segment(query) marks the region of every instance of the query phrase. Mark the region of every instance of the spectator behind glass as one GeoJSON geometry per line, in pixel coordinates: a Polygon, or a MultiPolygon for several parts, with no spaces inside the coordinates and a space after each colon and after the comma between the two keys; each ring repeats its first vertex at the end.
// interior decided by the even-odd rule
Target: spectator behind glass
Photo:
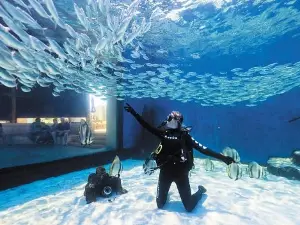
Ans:
{"type": "Polygon", "coordinates": [[[58,122],[57,118],[54,118],[53,121],[53,123],[50,129],[51,133],[54,143],[55,145],[57,142],[57,130],[58,122]]]}
{"type": "Polygon", "coordinates": [[[70,131],[70,124],[69,122],[64,119],[66,118],[61,118],[61,124],[60,122],[57,126],[57,142],[61,144],[66,146],[67,144],[68,139],[68,135],[70,131]]]}
{"type": "Polygon", "coordinates": [[[79,137],[81,144],[82,145],[84,146],[89,145],[93,142],[92,137],[92,132],[87,122],[83,119],[81,119],[79,130],[79,137]]]}
{"type": "Polygon", "coordinates": [[[53,142],[53,140],[50,131],[50,127],[48,126],[43,122],[42,123],[40,118],[36,118],[35,122],[32,123],[30,127],[29,138],[31,140],[37,144],[52,144],[53,142]]]}
{"type": "Polygon", "coordinates": [[[41,120],[40,118],[36,118],[35,120],[36,121],[32,123],[30,127],[29,135],[29,139],[34,142],[36,143],[38,139],[42,133],[42,125],[41,120]]]}

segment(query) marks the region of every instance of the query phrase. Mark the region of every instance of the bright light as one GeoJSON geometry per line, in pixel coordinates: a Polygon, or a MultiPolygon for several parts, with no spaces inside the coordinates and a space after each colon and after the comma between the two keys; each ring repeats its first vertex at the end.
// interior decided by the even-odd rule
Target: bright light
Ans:
{"type": "Polygon", "coordinates": [[[106,131],[106,111],[107,101],[102,99],[104,98],[101,96],[97,96],[90,94],[89,93],[90,115],[90,120],[92,127],[93,132],[98,133],[105,133],[106,131]]]}
{"type": "Polygon", "coordinates": [[[97,108],[99,106],[106,106],[107,102],[106,100],[101,100],[101,97],[96,96],[91,94],[89,94],[89,102],[90,106],[90,110],[91,112],[94,107],[94,109],[97,108]]]}
{"type": "Polygon", "coordinates": [[[0,123],[4,124],[5,123],[10,123],[10,121],[0,120],[0,123]]]}

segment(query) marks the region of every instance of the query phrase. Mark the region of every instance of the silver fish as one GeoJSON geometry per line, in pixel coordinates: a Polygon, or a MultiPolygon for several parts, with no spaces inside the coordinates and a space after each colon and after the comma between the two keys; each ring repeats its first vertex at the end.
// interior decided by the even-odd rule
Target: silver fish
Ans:
{"type": "Polygon", "coordinates": [[[55,97],[59,97],[60,96],[59,93],[55,92],[52,92],[52,95],[55,97]]]}
{"type": "Polygon", "coordinates": [[[23,74],[27,80],[29,80],[35,82],[39,76],[39,74],[31,73],[23,73],[23,74]]]}
{"type": "Polygon", "coordinates": [[[57,69],[54,65],[51,65],[50,63],[46,63],[48,64],[45,64],[45,68],[47,69],[49,73],[54,75],[59,74],[60,74],[60,71],[58,70],[57,69]]]}
{"type": "Polygon", "coordinates": [[[50,47],[54,53],[55,52],[60,58],[64,59],[67,59],[67,57],[64,51],[59,45],[57,42],[49,38],[47,38],[48,41],[50,45],[50,47]]]}
{"type": "Polygon", "coordinates": [[[132,2],[127,9],[128,14],[132,14],[133,11],[136,10],[136,9],[138,6],[140,2],[140,0],[136,0],[132,2]]]}
{"type": "Polygon", "coordinates": [[[124,42],[125,46],[129,44],[138,36],[139,36],[139,31],[135,32],[133,32],[129,35],[128,36],[128,37],[125,42],[125,44],[124,42]]]}
{"type": "Polygon", "coordinates": [[[75,48],[78,52],[82,46],[80,38],[76,38],[75,48]]]}
{"type": "Polygon", "coordinates": [[[78,34],[76,32],[70,25],[66,24],[65,23],[65,27],[67,31],[71,37],[76,38],[78,34]]]}
{"type": "Polygon", "coordinates": [[[142,33],[145,33],[149,31],[151,27],[152,23],[150,22],[149,22],[146,24],[145,25],[142,30],[142,33]]]}
{"type": "Polygon", "coordinates": [[[0,5],[0,18],[1,16],[3,20],[4,18],[12,20],[11,16],[6,12],[4,8],[0,5]]]}
{"type": "Polygon", "coordinates": [[[9,3],[5,0],[2,0],[2,3],[4,7],[13,18],[23,23],[27,24],[33,28],[40,29],[42,30],[43,28],[27,13],[18,7],[14,7],[13,5],[9,3]]]}
{"type": "Polygon", "coordinates": [[[102,40],[98,42],[98,43],[95,48],[95,52],[98,53],[104,48],[107,43],[107,40],[104,38],[102,38],[102,40]]]}
{"type": "Polygon", "coordinates": [[[21,86],[21,90],[24,92],[30,92],[32,90],[30,88],[25,86],[21,86]]]}
{"type": "Polygon", "coordinates": [[[59,18],[56,8],[52,0],[44,0],[44,2],[53,19],[55,20],[53,21],[57,21],[59,18]]]}
{"type": "Polygon", "coordinates": [[[1,40],[0,42],[0,51],[2,55],[5,55],[5,57],[9,55],[10,57],[10,53],[11,51],[1,40]]]}
{"type": "Polygon", "coordinates": [[[50,84],[43,81],[43,80],[40,76],[37,80],[37,83],[42,87],[49,87],[50,84]]]}
{"type": "Polygon", "coordinates": [[[0,33],[1,41],[6,44],[6,45],[19,50],[25,49],[25,46],[13,36],[9,33],[2,29],[2,26],[0,26],[1,27],[0,29],[0,33]]]}
{"type": "Polygon", "coordinates": [[[16,79],[5,70],[1,68],[0,69],[0,78],[1,78],[8,81],[15,81],[16,79]]]}
{"type": "Polygon", "coordinates": [[[58,79],[57,78],[57,75],[53,75],[52,73],[47,73],[47,76],[54,80],[58,79]]]}
{"type": "Polygon", "coordinates": [[[64,29],[66,29],[65,26],[65,24],[61,18],[57,18],[59,19],[56,21],[55,21],[57,25],[64,29]]]}
{"type": "Polygon", "coordinates": [[[1,66],[5,69],[10,71],[11,70],[16,70],[17,66],[16,68],[15,63],[12,59],[11,53],[3,52],[2,53],[0,56],[1,56],[0,60],[1,58],[1,63],[4,64],[5,64],[6,62],[7,66],[1,66]],[[14,68],[12,68],[8,69],[10,65],[11,66],[14,68]]]}
{"type": "Polygon", "coordinates": [[[262,167],[257,163],[255,162],[251,162],[248,166],[249,177],[251,178],[255,178],[258,179],[264,177],[264,171],[262,167]]]}
{"type": "Polygon", "coordinates": [[[14,21],[10,19],[6,18],[3,18],[4,21],[17,36],[27,45],[30,42],[28,33],[24,31],[22,27],[23,27],[22,23],[18,21],[14,21]]]}
{"type": "Polygon", "coordinates": [[[33,82],[25,78],[24,74],[22,72],[22,76],[19,77],[18,81],[24,85],[25,86],[29,88],[32,88],[34,86],[35,82],[33,82]]]}
{"type": "Polygon", "coordinates": [[[85,45],[89,46],[89,44],[90,46],[92,42],[88,35],[87,35],[83,33],[79,35],[81,36],[80,37],[82,41],[84,44],[85,45]]]}
{"type": "Polygon", "coordinates": [[[4,55],[0,55],[0,67],[4,68],[4,69],[9,71],[13,71],[17,70],[16,65],[15,67],[15,63],[11,63],[7,61],[7,59],[2,56],[4,55]]]}
{"type": "Polygon", "coordinates": [[[48,71],[45,67],[43,63],[37,61],[36,64],[37,67],[40,72],[44,73],[48,73],[48,71]]]}
{"type": "Polygon", "coordinates": [[[30,10],[28,6],[29,5],[27,5],[21,0],[13,0],[16,4],[21,6],[26,9],[27,9],[27,10],[30,14],[30,10]]]}
{"type": "Polygon", "coordinates": [[[31,55],[29,51],[23,50],[19,50],[20,55],[26,60],[29,62],[31,62],[35,60],[35,58],[31,55]]]}
{"type": "Polygon", "coordinates": [[[102,0],[98,0],[98,6],[100,11],[104,14],[105,14],[105,12],[104,1],[102,0]]]}
{"type": "Polygon", "coordinates": [[[5,80],[0,77],[0,83],[5,86],[11,88],[13,88],[17,86],[17,85],[16,81],[11,81],[5,80]]]}
{"type": "Polygon", "coordinates": [[[44,77],[43,80],[44,82],[49,83],[53,83],[54,80],[49,78],[50,77],[44,77]]]}
{"type": "Polygon", "coordinates": [[[105,9],[104,12],[105,10],[105,14],[109,14],[109,12],[111,5],[110,0],[103,0],[103,5],[105,9]]]}
{"type": "Polygon", "coordinates": [[[113,26],[113,24],[110,13],[108,12],[110,11],[107,11],[107,15],[106,20],[107,25],[110,30],[113,31],[115,30],[113,26]]]}
{"type": "Polygon", "coordinates": [[[213,160],[211,160],[207,158],[206,160],[205,158],[204,164],[205,170],[208,171],[213,171],[214,169],[214,165],[212,161],[213,160]]]}
{"type": "Polygon", "coordinates": [[[230,163],[232,164],[228,165],[227,170],[228,176],[232,179],[237,180],[241,178],[243,174],[242,173],[242,169],[238,163],[230,163]]]}
{"type": "Polygon", "coordinates": [[[45,50],[48,49],[48,46],[38,39],[36,37],[29,35],[31,47],[36,50],[39,51],[45,50]]]}
{"type": "Polygon", "coordinates": [[[43,0],[46,6],[46,7],[50,13],[50,15],[52,19],[55,24],[55,29],[57,25],[64,29],[65,29],[65,24],[59,17],[58,13],[54,4],[52,0],[43,0]]]}
{"type": "Polygon", "coordinates": [[[124,35],[124,34],[128,27],[132,19],[132,16],[128,16],[128,17],[124,19],[117,32],[116,31],[116,36],[119,36],[124,35]]]}
{"type": "Polygon", "coordinates": [[[234,162],[240,162],[240,158],[239,154],[236,149],[231,148],[227,147],[223,150],[222,154],[223,152],[223,155],[231,157],[236,161],[234,162]]]}
{"type": "Polygon", "coordinates": [[[21,68],[26,69],[31,69],[32,67],[28,62],[21,57],[19,53],[15,52],[13,52],[11,53],[13,61],[21,68]]]}
{"type": "Polygon", "coordinates": [[[93,15],[91,7],[88,5],[86,5],[86,10],[85,11],[88,18],[93,18],[93,15]]]}
{"type": "Polygon", "coordinates": [[[83,10],[82,9],[78,7],[76,3],[74,3],[74,9],[78,19],[83,27],[88,31],[89,30],[89,26],[86,20],[86,17],[83,10]]]}
{"type": "Polygon", "coordinates": [[[50,18],[50,17],[45,10],[41,4],[36,0],[28,0],[28,1],[30,4],[39,15],[45,18],[50,18]]]}

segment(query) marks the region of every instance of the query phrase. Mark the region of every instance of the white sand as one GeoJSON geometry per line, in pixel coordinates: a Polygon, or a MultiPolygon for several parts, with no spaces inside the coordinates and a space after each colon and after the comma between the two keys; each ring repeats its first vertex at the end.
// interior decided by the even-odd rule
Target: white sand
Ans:
{"type": "Polygon", "coordinates": [[[111,224],[115,225],[122,224],[144,225],[157,224],[161,225],[190,224],[212,225],[216,224],[263,225],[300,225],[300,182],[288,180],[284,178],[268,175],[268,180],[260,180],[244,177],[240,180],[234,181],[227,176],[225,163],[215,162],[215,172],[206,172],[202,166],[203,160],[196,159],[196,168],[190,177],[192,191],[196,190],[199,184],[205,185],[207,193],[192,213],[186,213],[174,183],[170,190],[170,200],[162,211],[157,209],[155,199],[158,171],[150,176],[144,174],[141,166],[143,162],[131,160],[124,161],[123,185],[130,193],[119,196],[111,203],[106,199],[100,199],[96,202],[86,205],[83,195],[84,186],[89,173],[93,172],[94,168],[36,182],[13,189],[0,192],[0,225],[25,224],[68,224],[72,225],[103,224],[111,224]]]}

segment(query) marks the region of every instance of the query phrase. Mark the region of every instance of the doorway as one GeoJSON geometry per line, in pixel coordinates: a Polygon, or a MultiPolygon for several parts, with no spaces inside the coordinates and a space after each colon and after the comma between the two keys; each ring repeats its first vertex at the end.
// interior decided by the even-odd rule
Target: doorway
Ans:
{"type": "Polygon", "coordinates": [[[101,99],[102,98],[91,94],[89,94],[89,118],[88,118],[90,122],[91,128],[93,133],[106,133],[106,126],[107,122],[106,115],[107,103],[106,101],[101,99]]]}

